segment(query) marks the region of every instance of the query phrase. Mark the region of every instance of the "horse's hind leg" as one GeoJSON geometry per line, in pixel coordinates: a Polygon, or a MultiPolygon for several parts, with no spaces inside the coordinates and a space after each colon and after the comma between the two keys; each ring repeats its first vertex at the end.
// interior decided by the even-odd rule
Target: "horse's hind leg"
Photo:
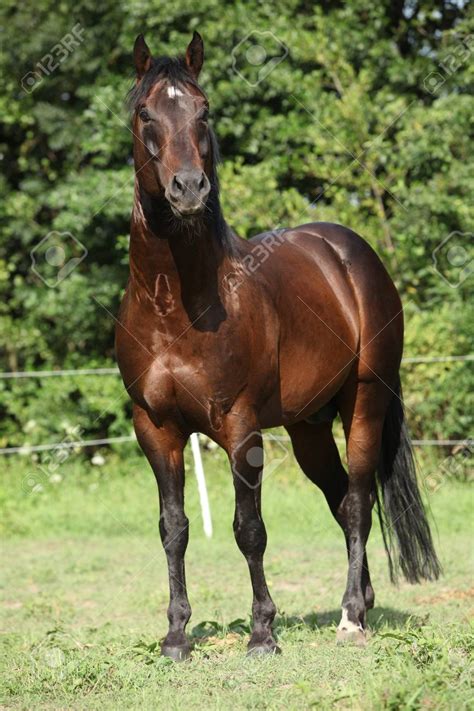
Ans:
{"type": "Polygon", "coordinates": [[[341,393],[339,408],[347,441],[348,479],[347,491],[341,504],[349,552],[349,565],[346,589],[342,601],[342,618],[338,628],[337,639],[342,642],[348,640],[363,644],[365,639],[366,612],[367,606],[363,588],[364,574],[365,548],[371,527],[372,509],[375,501],[376,483],[375,477],[380,455],[383,427],[387,405],[392,393],[381,381],[371,382],[353,382],[349,384],[346,392],[341,393]]]}
{"type": "MultiPolygon", "coordinates": [[[[309,479],[321,489],[336,520],[343,530],[346,540],[347,553],[349,557],[349,541],[345,510],[342,505],[348,489],[348,476],[341,462],[338,450],[332,432],[332,422],[330,421],[311,424],[305,421],[300,422],[287,428],[291,438],[295,456],[303,471],[309,479]]],[[[366,608],[371,609],[374,604],[374,592],[371,584],[366,553],[364,555],[361,584],[366,608]]]]}

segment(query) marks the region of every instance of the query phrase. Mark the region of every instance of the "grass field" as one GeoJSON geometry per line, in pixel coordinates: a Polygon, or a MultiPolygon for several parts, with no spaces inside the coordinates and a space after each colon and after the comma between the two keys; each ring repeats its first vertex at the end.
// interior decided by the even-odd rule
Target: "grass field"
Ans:
{"type": "Polygon", "coordinates": [[[221,452],[206,453],[205,462],[215,533],[209,542],[203,535],[194,477],[188,467],[187,512],[190,522],[190,543],[187,556],[188,589],[193,613],[188,629],[197,644],[192,661],[177,666],[158,655],[159,641],[166,632],[167,582],[165,559],[157,532],[157,500],[154,480],[146,462],[130,447],[110,455],[103,466],[94,466],[73,454],[49,479],[40,475],[27,457],[3,460],[3,594],[2,708],[41,709],[279,709],[319,708],[358,709],[465,709],[472,705],[469,655],[473,637],[469,622],[472,611],[472,499],[467,484],[443,482],[428,497],[436,524],[434,533],[445,574],[438,582],[414,586],[403,583],[397,588],[390,585],[378,527],[375,523],[368,550],[376,596],[375,608],[369,615],[371,637],[367,648],[335,647],[335,633],[346,574],[346,557],[341,534],[319,492],[299,473],[290,456],[265,482],[263,496],[269,542],[266,557],[267,578],[279,612],[275,627],[283,655],[266,659],[245,658],[252,595],[246,567],[232,534],[233,494],[227,462],[221,452]],[[42,482],[32,491],[32,481],[42,482]]]}

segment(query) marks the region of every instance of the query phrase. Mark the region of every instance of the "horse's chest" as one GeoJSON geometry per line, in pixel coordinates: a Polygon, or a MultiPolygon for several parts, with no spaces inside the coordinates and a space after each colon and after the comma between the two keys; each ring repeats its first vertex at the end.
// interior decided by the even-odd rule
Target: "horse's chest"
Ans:
{"type": "Polygon", "coordinates": [[[230,349],[228,342],[212,343],[210,337],[203,336],[201,343],[196,343],[196,334],[189,342],[184,338],[173,346],[162,349],[154,358],[150,358],[142,374],[129,390],[133,399],[152,413],[157,421],[161,421],[181,415],[189,423],[199,425],[202,431],[217,430],[221,427],[224,416],[231,408],[236,398],[246,385],[247,369],[237,349],[230,349]]]}
{"type": "Polygon", "coordinates": [[[150,363],[149,367],[141,380],[140,384],[135,394],[140,398],[147,409],[155,414],[158,419],[164,419],[176,410],[176,380],[171,369],[158,358],[150,363]]]}

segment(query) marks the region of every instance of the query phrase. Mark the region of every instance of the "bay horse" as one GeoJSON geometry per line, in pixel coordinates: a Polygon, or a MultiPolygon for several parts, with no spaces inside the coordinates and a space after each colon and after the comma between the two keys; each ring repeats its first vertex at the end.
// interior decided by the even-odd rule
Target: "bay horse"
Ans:
{"type": "Polygon", "coordinates": [[[375,604],[365,548],[371,526],[371,509],[377,500],[392,576],[398,564],[408,581],[437,578],[440,570],[418,488],[411,447],[405,425],[399,374],[403,343],[403,314],[398,292],[377,255],[361,237],[341,225],[319,222],[261,234],[247,241],[237,237],[224,220],[219,201],[217,142],[208,122],[209,101],[197,81],[204,59],[203,41],[196,31],[183,58],[153,57],[142,35],[135,40],[134,57],[137,78],[129,96],[132,115],[135,192],[131,221],[130,276],[117,321],[116,353],[124,384],[133,401],[133,420],[137,438],[152,468],[158,485],[160,508],[159,528],[168,563],[170,598],[168,611],[169,629],[160,650],[177,661],[188,657],[192,648],[184,632],[191,614],[186,588],[184,557],[188,541],[188,521],[184,509],[184,448],[191,433],[202,432],[227,451],[235,490],[234,538],[248,563],[253,593],[252,628],[248,653],[280,652],[271,630],[276,611],[265,581],[263,561],[267,535],[261,513],[261,488],[263,463],[262,430],[283,425],[289,433],[296,458],[306,476],[322,489],[331,511],[344,533],[348,556],[348,573],[337,640],[365,643],[366,611],[375,604]],[[339,413],[345,432],[348,467],[343,467],[332,433],[332,422],[339,413]],[[389,550],[396,548],[393,565],[389,550]]]}

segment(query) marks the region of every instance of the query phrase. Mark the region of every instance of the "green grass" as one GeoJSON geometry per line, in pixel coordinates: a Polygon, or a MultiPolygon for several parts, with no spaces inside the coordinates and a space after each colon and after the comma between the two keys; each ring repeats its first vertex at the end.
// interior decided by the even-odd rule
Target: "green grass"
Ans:
{"type": "Polygon", "coordinates": [[[267,580],[278,609],[276,632],[284,654],[270,659],[245,658],[252,595],[245,562],[237,548],[232,535],[233,493],[227,462],[221,452],[207,453],[205,462],[215,533],[210,541],[203,536],[194,477],[190,466],[187,484],[187,513],[191,523],[187,563],[188,588],[193,614],[188,630],[197,642],[193,660],[178,666],[159,656],[159,642],[166,632],[167,582],[166,565],[157,530],[157,500],[154,480],[145,460],[127,447],[118,454],[109,453],[105,466],[97,467],[72,454],[49,481],[26,457],[4,460],[3,517],[4,533],[2,591],[4,606],[1,702],[6,708],[37,709],[251,709],[255,708],[422,709],[464,709],[473,703],[469,685],[472,597],[472,502],[467,484],[446,482],[428,497],[436,523],[435,536],[445,575],[437,582],[414,587],[402,582],[398,588],[390,586],[378,525],[374,525],[368,549],[377,606],[369,615],[371,637],[367,648],[335,647],[335,633],[346,576],[346,557],[341,534],[319,492],[298,471],[290,457],[264,483],[264,513],[269,539],[266,557],[267,580]],[[26,474],[33,473],[41,486],[31,493],[26,474]]]}

